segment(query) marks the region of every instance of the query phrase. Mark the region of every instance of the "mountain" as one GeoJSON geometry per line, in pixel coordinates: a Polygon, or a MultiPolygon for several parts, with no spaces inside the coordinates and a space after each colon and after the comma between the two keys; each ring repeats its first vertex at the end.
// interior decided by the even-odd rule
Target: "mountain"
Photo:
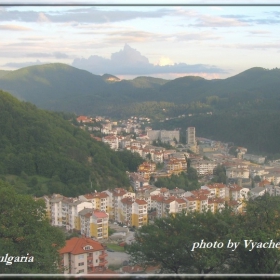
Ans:
{"type": "Polygon", "coordinates": [[[136,165],[132,161],[141,163],[142,159],[137,158],[131,153],[125,155],[125,159],[121,152],[114,152],[105,144],[92,139],[89,134],[73,124],[75,119],[74,115],[51,112],[39,109],[29,103],[20,101],[6,92],[0,91],[0,173],[1,179],[10,178],[9,176],[16,176],[12,183],[18,185],[19,191],[38,195],[36,196],[57,192],[70,196],[74,196],[89,191],[98,190],[116,187],[129,187],[129,182],[126,173],[131,167],[128,163],[136,165]],[[27,184],[24,188],[21,179],[26,179],[27,184]]]}
{"type": "Polygon", "coordinates": [[[0,88],[10,92],[19,99],[31,102],[41,108],[56,111],[74,112],[78,114],[99,115],[105,115],[119,117],[130,116],[132,108],[136,114],[150,113],[149,117],[153,117],[152,108],[157,107],[159,111],[165,109],[163,114],[157,114],[158,118],[163,117],[171,117],[180,114],[192,113],[197,110],[201,112],[210,111],[218,111],[261,110],[269,108],[278,111],[280,82],[280,69],[269,70],[258,67],[252,68],[232,77],[225,79],[207,80],[203,78],[189,76],[170,80],[148,77],[138,77],[132,80],[121,80],[115,76],[108,74],[102,76],[94,75],[86,71],[75,68],[68,65],[55,63],[43,65],[26,67],[15,71],[0,72],[0,88]]]}
{"type": "Polygon", "coordinates": [[[106,81],[109,82],[117,82],[121,80],[117,77],[109,74],[105,74],[101,77],[106,81]]]}

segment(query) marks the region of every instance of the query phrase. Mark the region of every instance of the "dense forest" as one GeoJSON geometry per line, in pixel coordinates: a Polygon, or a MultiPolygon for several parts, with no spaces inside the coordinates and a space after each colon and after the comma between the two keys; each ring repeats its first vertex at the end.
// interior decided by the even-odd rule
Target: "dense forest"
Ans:
{"type": "Polygon", "coordinates": [[[59,113],[50,112],[38,109],[32,104],[25,102],[21,102],[7,93],[0,91],[0,174],[2,179],[7,179],[22,192],[33,194],[38,196],[55,192],[70,196],[75,196],[84,192],[104,189],[116,187],[129,187],[129,182],[125,171],[135,171],[137,165],[143,161],[140,157],[131,153],[119,152],[117,153],[111,150],[107,145],[92,139],[88,133],[75,126],[70,122],[74,119],[64,120],[71,115],[59,113]]]}

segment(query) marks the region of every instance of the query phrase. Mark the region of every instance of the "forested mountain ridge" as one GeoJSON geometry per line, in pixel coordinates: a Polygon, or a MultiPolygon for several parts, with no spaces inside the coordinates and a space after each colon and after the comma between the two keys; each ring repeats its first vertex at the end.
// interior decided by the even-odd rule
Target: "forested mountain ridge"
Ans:
{"type": "Polygon", "coordinates": [[[137,114],[146,113],[150,117],[160,118],[174,116],[179,113],[185,114],[194,112],[217,111],[227,111],[257,110],[268,109],[277,111],[280,104],[280,72],[278,68],[270,70],[259,67],[252,68],[232,77],[225,79],[207,80],[203,78],[188,76],[170,80],[148,77],[138,77],[132,80],[122,80],[109,74],[99,76],[73,67],[65,64],[55,63],[43,65],[26,67],[15,71],[0,71],[0,88],[8,91],[20,99],[25,100],[45,109],[57,111],[72,112],[91,115],[98,114],[119,117],[125,117],[131,115],[131,110],[137,114]],[[153,115],[153,108],[156,102],[159,110],[165,109],[163,114],[153,115]]]}
{"type": "Polygon", "coordinates": [[[26,102],[21,102],[6,92],[0,91],[0,175],[4,175],[11,174],[26,178],[34,176],[35,180],[26,188],[26,192],[33,194],[40,195],[56,192],[71,196],[77,195],[87,191],[99,190],[116,187],[129,187],[129,182],[125,172],[130,169],[134,160],[141,163],[141,159],[137,158],[131,154],[123,156],[119,153],[114,152],[106,145],[100,142],[93,140],[88,133],[73,125],[67,120],[63,119],[62,114],[37,109],[36,106],[26,102]],[[50,179],[44,184],[40,184],[36,176],[50,179]]]}

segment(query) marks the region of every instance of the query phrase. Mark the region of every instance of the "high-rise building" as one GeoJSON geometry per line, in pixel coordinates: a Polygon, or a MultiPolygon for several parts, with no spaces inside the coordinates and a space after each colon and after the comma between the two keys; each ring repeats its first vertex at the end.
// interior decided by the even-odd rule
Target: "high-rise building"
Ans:
{"type": "Polygon", "coordinates": [[[188,127],[186,133],[186,144],[191,145],[196,145],[195,132],[195,127],[188,127]]]}

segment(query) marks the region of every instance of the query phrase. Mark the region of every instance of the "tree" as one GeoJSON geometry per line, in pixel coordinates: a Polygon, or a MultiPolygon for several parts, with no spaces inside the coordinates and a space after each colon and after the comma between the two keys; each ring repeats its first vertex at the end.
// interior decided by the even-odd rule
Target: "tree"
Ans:
{"type": "Polygon", "coordinates": [[[264,274],[275,273],[279,273],[280,269],[280,265],[279,261],[280,257],[280,251],[276,248],[264,248],[259,244],[271,241],[279,242],[280,216],[280,196],[271,196],[268,194],[263,195],[265,196],[258,197],[254,200],[248,200],[246,207],[246,215],[238,215],[237,225],[242,225],[239,229],[239,241],[244,244],[244,240],[251,240],[258,243],[255,248],[250,251],[251,247],[249,245],[249,249],[244,246],[239,246],[237,252],[236,260],[232,270],[233,273],[260,273],[264,274]]]}
{"type": "Polygon", "coordinates": [[[226,170],[224,166],[220,165],[219,165],[215,167],[213,171],[213,175],[214,175],[212,180],[211,181],[215,183],[222,183],[226,184],[227,177],[226,176],[226,170]]]}
{"type": "Polygon", "coordinates": [[[143,266],[154,265],[160,265],[163,273],[267,273],[276,273],[280,271],[279,259],[280,255],[279,249],[275,247],[268,248],[263,248],[264,243],[267,247],[269,242],[279,243],[280,215],[280,196],[273,197],[265,195],[254,200],[251,199],[246,202],[246,212],[242,213],[238,213],[226,205],[225,209],[214,214],[210,211],[202,213],[196,212],[182,213],[155,220],[153,225],[144,226],[136,231],[135,238],[135,242],[128,246],[127,250],[131,254],[132,262],[143,266]],[[240,242],[235,250],[229,246],[229,242],[240,242]],[[255,242],[255,249],[250,246],[246,246],[245,240],[255,242]]]}
{"type": "Polygon", "coordinates": [[[197,171],[195,168],[189,167],[187,171],[188,175],[188,179],[192,181],[198,180],[198,176],[197,171]]]}
{"type": "Polygon", "coordinates": [[[257,182],[261,182],[261,177],[258,175],[256,175],[253,180],[253,181],[257,183],[257,182]]]}
{"type": "Polygon", "coordinates": [[[59,229],[51,226],[48,219],[46,217],[45,204],[43,200],[35,201],[31,196],[18,194],[14,191],[12,187],[0,180],[0,226],[0,256],[5,256],[7,255],[17,257],[25,256],[33,257],[33,262],[14,262],[11,266],[4,263],[0,263],[0,273],[11,273],[15,274],[32,273],[59,273],[58,266],[60,259],[58,251],[64,245],[65,240],[63,232],[59,229]]]}
{"type": "Polygon", "coordinates": [[[135,242],[128,246],[128,252],[131,254],[132,260],[135,264],[139,264],[143,266],[154,265],[160,265],[163,273],[208,273],[217,271],[220,267],[220,272],[223,265],[230,255],[230,251],[225,248],[208,250],[198,249],[193,250],[194,242],[214,242],[218,240],[220,242],[226,241],[233,226],[232,221],[234,217],[230,215],[231,211],[227,209],[223,215],[219,213],[216,215],[210,212],[204,213],[193,212],[186,215],[183,212],[174,216],[171,215],[161,219],[156,219],[153,225],[144,226],[135,233],[135,242]]]}

